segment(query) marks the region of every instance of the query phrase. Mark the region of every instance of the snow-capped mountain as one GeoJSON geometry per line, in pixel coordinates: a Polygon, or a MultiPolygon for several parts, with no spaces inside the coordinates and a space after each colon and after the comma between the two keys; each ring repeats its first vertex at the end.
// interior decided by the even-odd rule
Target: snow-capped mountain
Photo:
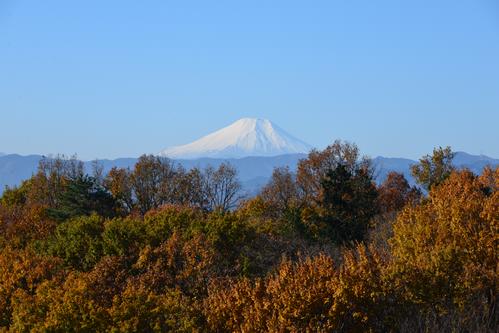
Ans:
{"type": "Polygon", "coordinates": [[[175,159],[195,159],[204,157],[217,158],[239,158],[251,156],[274,156],[290,154],[308,153],[312,147],[308,144],[292,136],[268,120],[264,119],[243,118],[226,127],[199,139],[189,144],[168,148],[160,152],[159,155],[175,159]]]}

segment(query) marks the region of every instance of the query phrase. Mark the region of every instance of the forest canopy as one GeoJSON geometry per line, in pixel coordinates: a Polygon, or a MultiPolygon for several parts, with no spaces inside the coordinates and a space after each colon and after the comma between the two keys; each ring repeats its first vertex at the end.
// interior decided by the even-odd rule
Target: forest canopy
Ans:
{"type": "Polygon", "coordinates": [[[265,187],[254,197],[242,197],[236,170],[229,163],[213,168],[187,170],[167,159],[146,155],[141,157],[133,169],[114,168],[105,175],[97,165],[92,174],[85,174],[82,163],[75,158],[42,159],[37,173],[17,187],[5,189],[0,201],[0,331],[11,332],[393,332],[496,332],[499,326],[498,294],[499,196],[499,169],[486,167],[480,175],[452,166],[453,153],[450,148],[437,148],[411,168],[419,186],[411,186],[403,175],[392,171],[380,185],[373,181],[374,169],[370,159],[361,155],[357,145],[336,141],[322,151],[314,150],[298,164],[296,172],[278,167],[265,187]]]}

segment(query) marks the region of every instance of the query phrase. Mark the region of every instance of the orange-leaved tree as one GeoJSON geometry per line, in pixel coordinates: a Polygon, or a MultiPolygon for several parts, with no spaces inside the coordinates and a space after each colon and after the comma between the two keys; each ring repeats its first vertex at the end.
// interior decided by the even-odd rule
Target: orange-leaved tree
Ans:
{"type": "Polygon", "coordinates": [[[407,206],[397,219],[391,244],[393,262],[391,266],[393,282],[407,301],[427,313],[446,315],[453,311],[461,311],[460,320],[473,319],[468,316],[480,316],[486,325],[497,324],[498,265],[499,219],[499,193],[497,189],[499,172],[497,168],[494,173],[490,170],[481,178],[466,170],[454,172],[440,185],[431,188],[428,198],[416,206],[407,206]]]}

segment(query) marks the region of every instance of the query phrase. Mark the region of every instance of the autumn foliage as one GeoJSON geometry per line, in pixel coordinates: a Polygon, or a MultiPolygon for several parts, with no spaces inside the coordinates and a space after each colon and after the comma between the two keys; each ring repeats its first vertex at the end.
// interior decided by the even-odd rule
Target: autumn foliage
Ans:
{"type": "Polygon", "coordinates": [[[369,159],[361,156],[355,145],[338,141],[323,151],[314,151],[298,165],[297,175],[288,169],[276,169],[271,180],[257,196],[241,199],[235,172],[228,164],[219,168],[185,170],[171,162],[149,156],[142,156],[134,170],[113,168],[107,175],[85,175],[76,158],[43,161],[37,174],[16,188],[6,189],[0,201],[0,332],[448,332],[496,332],[499,326],[498,294],[499,278],[499,169],[485,168],[481,175],[450,167],[451,150],[437,150],[414,168],[429,192],[410,185],[403,175],[391,172],[381,185],[373,181],[374,168],[369,159]]]}

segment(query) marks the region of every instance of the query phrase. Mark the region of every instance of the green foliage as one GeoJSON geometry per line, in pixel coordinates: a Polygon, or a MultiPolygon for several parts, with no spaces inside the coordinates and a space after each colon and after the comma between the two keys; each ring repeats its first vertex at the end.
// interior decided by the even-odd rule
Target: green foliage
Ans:
{"type": "Polygon", "coordinates": [[[21,206],[25,204],[28,199],[28,195],[30,188],[30,180],[27,181],[23,181],[21,185],[18,187],[11,188],[7,187],[4,190],[0,199],[0,204],[7,207],[21,206]]]}
{"type": "Polygon", "coordinates": [[[94,213],[108,218],[114,214],[115,207],[115,203],[113,198],[104,188],[97,184],[96,179],[88,176],[78,176],[80,177],[68,181],[58,200],[58,206],[49,210],[49,215],[55,219],[60,221],[79,216],[88,216],[94,213]]]}
{"type": "Polygon", "coordinates": [[[418,164],[411,166],[411,170],[412,174],[418,183],[423,186],[426,190],[430,190],[434,186],[436,186],[443,182],[450,174],[454,169],[452,162],[455,154],[452,151],[450,147],[444,148],[440,147],[434,149],[432,155],[427,155],[421,158],[418,164]]]}
{"type": "Polygon", "coordinates": [[[259,256],[258,241],[259,241],[257,233],[253,227],[249,225],[246,221],[235,214],[229,213],[222,214],[216,212],[211,214],[203,224],[198,227],[198,232],[202,232],[213,245],[219,256],[218,266],[228,274],[237,274],[245,276],[257,273],[261,268],[258,262],[259,256]]]}
{"type": "Polygon", "coordinates": [[[114,256],[136,256],[140,250],[147,242],[146,225],[141,221],[136,219],[130,218],[121,219],[120,217],[106,222],[102,236],[102,245],[104,254],[114,256]]]}
{"type": "Polygon", "coordinates": [[[217,258],[218,270],[228,275],[253,274],[261,270],[261,263],[259,259],[258,234],[254,227],[249,224],[245,218],[233,213],[216,212],[204,214],[198,210],[189,208],[181,208],[167,207],[163,210],[146,216],[145,221],[149,235],[154,235],[150,238],[151,244],[155,244],[162,239],[166,239],[175,233],[186,239],[194,239],[201,236],[206,239],[205,245],[213,249],[217,258]]]}
{"type": "Polygon", "coordinates": [[[101,234],[104,230],[104,222],[102,218],[95,215],[88,217],[80,217],[68,220],[58,225],[52,238],[45,243],[46,252],[50,255],[56,256],[64,260],[66,264],[78,270],[89,270],[97,263],[103,254],[103,250],[101,234]]]}
{"type": "Polygon", "coordinates": [[[347,169],[344,165],[340,164],[336,168],[329,171],[322,183],[323,189],[323,196],[321,206],[324,210],[324,219],[327,225],[327,233],[334,241],[338,243],[363,240],[367,232],[370,220],[378,213],[377,202],[377,191],[369,171],[363,168],[356,169],[353,173],[347,169]]]}
{"type": "Polygon", "coordinates": [[[199,209],[182,206],[165,206],[160,209],[154,210],[147,213],[144,218],[144,223],[146,227],[147,236],[151,245],[158,246],[163,241],[167,239],[176,231],[182,232],[184,235],[192,234],[195,225],[199,225],[204,218],[204,214],[199,209]]]}
{"type": "Polygon", "coordinates": [[[255,229],[257,233],[267,234],[272,236],[287,239],[311,239],[310,235],[306,227],[302,222],[301,217],[302,207],[290,206],[284,209],[277,208],[273,202],[262,196],[259,196],[247,201],[241,206],[237,212],[239,216],[255,229]]]}

